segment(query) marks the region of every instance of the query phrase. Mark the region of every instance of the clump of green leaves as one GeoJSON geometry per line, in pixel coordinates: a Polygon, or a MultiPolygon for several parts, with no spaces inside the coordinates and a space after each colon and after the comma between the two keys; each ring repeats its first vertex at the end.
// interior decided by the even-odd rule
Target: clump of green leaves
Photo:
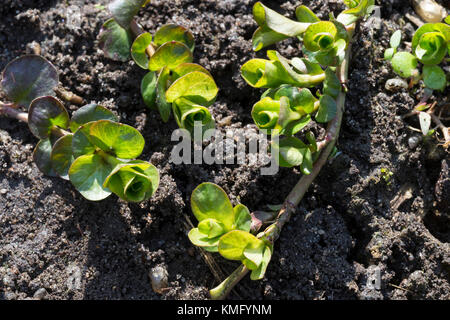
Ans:
{"type": "Polygon", "coordinates": [[[253,36],[253,48],[257,51],[267,46],[290,37],[296,37],[303,41],[302,49],[304,57],[285,58],[278,51],[267,50],[268,59],[253,59],[245,63],[241,69],[242,76],[247,83],[256,88],[266,88],[259,101],[253,106],[252,117],[259,129],[266,133],[280,138],[278,143],[272,142],[272,153],[276,155],[279,165],[285,167],[299,166],[303,174],[309,174],[318,155],[318,147],[314,136],[310,131],[306,135],[307,143],[295,136],[313,120],[320,123],[327,123],[335,117],[337,109],[336,100],[341,90],[341,84],[335,73],[335,67],[341,63],[344,57],[349,38],[346,25],[354,22],[358,16],[367,14],[374,1],[355,1],[356,5],[345,11],[336,18],[330,16],[330,21],[321,21],[308,7],[300,6],[296,9],[296,21],[287,18],[268,8],[258,1],[254,6],[253,11],[254,17],[259,26],[253,36]],[[309,89],[318,86],[322,87],[314,92],[309,89]]]}
{"type": "Polygon", "coordinates": [[[191,196],[191,205],[192,211],[199,222],[198,227],[192,229],[189,233],[189,238],[194,245],[201,247],[210,252],[217,252],[225,258],[231,260],[236,260],[240,261],[250,270],[252,270],[251,277],[254,280],[261,279],[264,275],[265,271],[270,260],[273,248],[270,242],[260,239],[251,233],[252,217],[247,207],[242,204],[238,204],[234,208],[224,190],[215,184],[211,183],[201,183],[193,192],[191,196]]]}
{"type": "MultiPolygon", "coordinates": [[[[241,69],[243,79],[253,87],[266,89],[259,101],[254,104],[251,115],[260,130],[278,139],[272,139],[272,153],[278,160],[279,165],[285,167],[299,166],[304,175],[310,174],[321,150],[312,132],[305,132],[303,141],[297,136],[313,119],[319,123],[327,123],[335,119],[338,111],[337,102],[342,93],[342,84],[336,73],[344,59],[352,30],[356,20],[369,14],[374,0],[345,1],[350,7],[335,18],[331,16],[329,21],[322,21],[307,7],[301,6],[296,9],[296,21],[286,18],[257,1],[253,8],[253,14],[258,27],[253,36],[253,49],[257,51],[288,38],[295,37],[303,42],[302,50],[305,57],[284,58],[279,52],[272,50],[267,51],[267,59],[253,59],[245,63],[241,69]],[[318,89],[311,92],[310,88],[318,89]]],[[[285,203],[273,223],[263,232],[256,234],[262,222],[255,218],[252,225],[247,208],[241,204],[233,208],[224,191],[214,184],[204,183],[194,190],[191,199],[192,211],[199,221],[198,227],[191,230],[189,237],[192,243],[209,251],[217,251],[224,257],[231,260],[239,260],[252,272],[251,279],[262,279],[273,252],[273,242],[279,232],[280,215],[285,217],[289,214],[285,203]]],[[[244,271],[240,269],[210,293],[213,298],[223,298],[227,291],[240,277],[244,271]]]]}
{"type": "Polygon", "coordinates": [[[384,57],[391,62],[392,67],[395,73],[404,78],[412,78],[413,83],[417,83],[420,79],[423,79],[425,86],[432,90],[439,90],[443,91],[448,84],[449,86],[448,76],[439,65],[450,52],[450,25],[446,23],[426,23],[417,30],[413,37],[411,45],[412,53],[406,52],[398,52],[397,50],[401,43],[401,30],[395,31],[391,37],[390,42],[390,48],[386,49],[384,57]],[[423,64],[422,73],[418,70],[419,62],[423,64]]]}
{"type": "Polygon", "coordinates": [[[104,199],[112,193],[127,201],[137,202],[150,198],[158,187],[160,174],[151,163],[135,159],[140,156],[144,147],[144,138],[137,130],[127,125],[119,123],[117,117],[109,110],[99,105],[93,104],[85,105],[74,112],[71,118],[62,103],[52,95],[58,83],[58,75],[52,64],[40,56],[30,55],[15,59],[7,65],[2,75],[1,86],[14,108],[22,107],[28,110],[28,124],[30,130],[39,140],[33,154],[36,165],[45,174],[69,180],[86,199],[95,201],[104,199]]]}
{"type": "Polygon", "coordinates": [[[214,80],[209,72],[200,65],[193,63],[193,54],[195,43],[192,33],[184,27],[172,24],[165,25],[158,29],[154,35],[147,33],[141,33],[133,41],[133,31],[131,27],[134,21],[134,16],[141,6],[145,6],[149,1],[135,1],[115,0],[108,6],[114,17],[105,23],[100,34],[100,44],[107,57],[115,60],[126,61],[131,57],[139,67],[148,71],[141,83],[141,93],[145,104],[150,108],[158,110],[163,121],[167,123],[172,113],[179,127],[188,130],[192,135],[195,122],[200,122],[203,131],[214,127],[215,123],[208,107],[214,103],[218,90],[214,80]]]}

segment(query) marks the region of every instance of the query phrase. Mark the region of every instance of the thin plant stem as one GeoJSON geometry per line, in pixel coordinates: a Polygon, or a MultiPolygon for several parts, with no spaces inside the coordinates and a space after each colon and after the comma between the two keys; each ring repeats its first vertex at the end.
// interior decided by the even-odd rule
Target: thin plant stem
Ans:
{"type": "MultiPolygon", "coordinates": [[[[344,59],[340,66],[336,70],[337,76],[340,80],[344,90],[341,91],[336,101],[337,105],[337,113],[334,119],[328,124],[326,138],[321,144],[322,150],[318,159],[314,164],[312,172],[308,175],[303,175],[295,186],[286,198],[275,222],[267,228],[259,238],[264,238],[273,243],[277,240],[283,227],[289,220],[296,207],[300,202],[311,184],[318,175],[322,168],[328,160],[338,139],[344,111],[345,103],[345,91],[348,78],[348,71],[351,49],[351,40],[350,41],[344,59]]],[[[249,271],[244,265],[240,265],[234,272],[215,288],[209,291],[212,299],[219,300],[225,299],[234,287],[249,271]]],[[[350,40],[352,38],[356,24],[351,24],[347,29],[350,40]]]]}

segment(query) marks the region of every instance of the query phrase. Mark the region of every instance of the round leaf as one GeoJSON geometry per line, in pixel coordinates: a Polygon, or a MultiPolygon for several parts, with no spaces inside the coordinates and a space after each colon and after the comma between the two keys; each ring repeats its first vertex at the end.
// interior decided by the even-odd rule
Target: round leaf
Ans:
{"type": "Polygon", "coordinates": [[[164,44],[158,48],[150,60],[149,65],[149,69],[152,71],[157,71],[165,67],[172,69],[176,68],[179,64],[187,62],[192,62],[193,60],[192,52],[190,50],[185,44],[176,41],[172,41],[164,44]]]}
{"type": "Polygon", "coordinates": [[[208,106],[212,104],[217,96],[218,90],[217,86],[212,77],[202,72],[196,71],[189,73],[178,79],[170,86],[166,93],[166,100],[171,103],[182,97],[204,106],[208,106]]]}
{"type": "Polygon", "coordinates": [[[393,68],[396,73],[402,77],[406,78],[411,77],[414,73],[416,69],[418,63],[417,58],[413,55],[407,52],[397,52],[393,57],[391,61],[392,65],[393,68]]]}
{"type": "Polygon", "coordinates": [[[253,235],[247,232],[239,230],[234,230],[227,233],[220,238],[218,246],[219,253],[225,258],[231,260],[242,260],[248,257],[244,256],[244,250],[249,257],[253,257],[259,250],[262,254],[265,247],[264,242],[253,235]]]}
{"type": "Polygon", "coordinates": [[[95,104],[89,104],[80,108],[73,113],[70,125],[70,130],[75,133],[80,126],[89,122],[100,120],[110,120],[118,123],[118,118],[114,113],[102,106],[95,104]]]}
{"type": "Polygon", "coordinates": [[[90,127],[95,123],[94,121],[85,124],[79,127],[75,133],[72,139],[72,151],[75,158],[80,156],[94,153],[97,147],[89,140],[90,134],[90,127]]]}
{"type": "Polygon", "coordinates": [[[401,41],[402,35],[400,30],[396,30],[392,35],[390,39],[390,47],[395,49],[396,48],[399,46],[401,41]]]}
{"type": "Polygon", "coordinates": [[[99,46],[104,52],[106,57],[116,61],[126,62],[130,57],[130,51],[133,41],[133,37],[132,33],[128,30],[123,28],[113,19],[108,19],[103,25],[100,31],[99,36],[99,46]]]}
{"type": "Polygon", "coordinates": [[[7,65],[2,74],[1,86],[9,99],[18,105],[28,108],[31,101],[38,97],[54,95],[53,89],[58,85],[59,80],[57,72],[54,66],[48,61],[42,57],[37,55],[26,55],[15,59],[7,65]]]}
{"type": "Polygon", "coordinates": [[[130,159],[137,158],[142,153],[145,143],[145,141],[141,134],[134,128],[127,125],[106,120],[99,120],[92,124],[89,129],[89,139],[91,143],[108,153],[112,153],[122,159],[130,159]]]}
{"type": "Polygon", "coordinates": [[[50,156],[52,164],[53,170],[65,180],[69,180],[68,172],[71,165],[74,160],[72,149],[72,140],[73,134],[67,134],[56,141],[51,152],[51,156],[50,156]]]}
{"type": "Polygon", "coordinates": [[[87,199],[93,201],[98,201],[104,199],[110,195],[111,191],[103,187],[103,183],[111,171],[112,169],[110,165],[104,161],[102,157],[96,154],[91,154],[78,157],[71,165],[69,171],[69,176],[70,180],[76,189],[87,199]]]}
{"type": "Polygon", "coordinates": [[[177,79],[187,74],[195,71],[202,72],[212,77],[209,71],[208,71],[203,67],[197,64],[193,63],[182,63],[174,69],[173,69],[172,73],[173,75],[173,79],[177,79]]]}
{"type": "Polygon", "coordinates": [[[152,37],[150,33],[142,33],[135,39],[132,45],[131,50],[131,56],[138,66],[144,69],[148,69],[149,65],[149,60],[150,60],[146,52],[147,47],[152,44],[152,37]]]}
{"type": "Polygon", "coordinates": [[[157,46],[160,46],[167,42],[171,41],[175,41],[180,42],[184,44],[192,51],[194,50],[195,44],[194,38],[191,32],[184,27],[173,24],[168,24],[163,26],[155,33],[155,37],[154,41],[157,46]]]}
{"type": "Polygon", "coordinates": [[[219,221],[215,219],[206,219],[199,222],[198,227],[199,231],[207,236],[209,239],[214,238],[220,236],[226,232],[224,225],[219,221]]]}
{"type": "Polygon", "coordinates": [[[192,243],[197,246],[205,248],[206,247],[215,247],[216,249],[212,251],[217,251],[217,247],[220,237],[221,236],[219,236],[215,238],[208,238],[206,234],[200,232],[198,228],[195,228],[191,229],[188,235],[189,238],[192,243]]]}
{"type": "Polygon", "coordinates": [[[292,167],[301,165],[302,161],[303,161],[303,157],[306,151],[307,147],[301,140],[295,137],[287,137],[280,140],[278,144],[272,142],[272,153],[278,153],[278,162],[281,167],[292,167]]]}
{"type": "Polygon", "coordinates": [[[59,100],[51,96],[45,96],[37,98],[31,102],[28,117],[28,124],[31,132],[37,137],[41,139],[44,139],[50,136],[52,129],[59,127],[65,129],[69,127],[69,116],[67,111],[59,100]]]}
{"type": "Polygon", "coordinates": [[[435,65],[429,66],[427,65],[423,67],[423,76],[425,85],[429,88],[435,90],[442,90],[445,88],[447,80],[446,81],[446,76],[444,72],[441,67],[435,65]]]}
{"type": "Polygon", "coordinates": [[[224,190],[217,185],[212,183],[207,182],[201,184],[192,192],[191,199],[191,208],[193,213],[199,222],[200,222],[206,219],[215,219],[222,223],[227,230],[231,230],[235,221],[233,208],[229,199],[224,190]]]}
{"type": "Polygon", "coordinates": [[[57,176],[56,172],[52,168],[52,164],[50,156],[52,150],[52,146],[51,142],[49,138],[39,141],[34,150],[33,155],[33,159],[40,171],[47,175],[52,176],[57,176]]]}

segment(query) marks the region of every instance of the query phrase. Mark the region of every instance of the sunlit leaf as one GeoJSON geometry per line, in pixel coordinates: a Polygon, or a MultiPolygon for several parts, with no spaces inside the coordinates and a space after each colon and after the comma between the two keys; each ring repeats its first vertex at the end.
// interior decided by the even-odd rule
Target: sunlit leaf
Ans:
{"type": "Polygon", "coordinates": [[[172,24],[168,24],[159,28],[154,37],[154,43],[158,46],[160,46],[167,42],[171,41],[175,41],[180,42],[184,44],[192,51],[194,51],[195,43],[194,37],[190,31],[183,27],[178,25],[172,24]]]}
{"type": "Polygon", "coordinates": [[[113,0],[108,6],[108,8],[112,14],[114,18],[121,27],[126,29],[129,28],[131,22],[142,6],[144,6],[150,1],[146,0],[113,0]]]}
{"type": "Polygon", "coordinates": [[[194,71],[179,78],[170,86],[166,93],[166,100],[171,103],[182,97],[202,105],[205,106],[209,106],[214,102],[218,92],[217,86],[213,78],[204,72],[194,71]]]}
{"type": "Polygon", "coordinates": [[[192,52],[190,50],[186,45],[180,42],[172,41],[167,42],[158,48],[150,60],[149,65],[149,69],[152,71],[157,71],[165,67],[171,69],[175,68],[182,63],[188,62],[192,62],[193,60],[192,52]]]}
{"type": "Polygon", "coordinates": [[[417,58],[413,55],[407,52],[397,52],[393,57],[391,61],[394,72],[395,72],[402,77],[407,78],[413,76],[417,67],[418,63],[417,58]]]}
{"type": "Polygon", "coordinates": [[[149,67],[149,63],[150,59],[146,51],[147,47],[152,44],[152,37],[150,33],[142,33],[135,39],[132,45],[131,50],[131,56],[138,66],[144,69],[148,69],[149,67]]]}
{"type": "Polygon", "coordinates": [[[76,132],[77,129],[82,125],[92,121],[103,120],[108,120],[118,122],[117,116],[111,111],[100,105],[94,104],[89,104],[80,108],[73,113],[70,124],[70,128],[72,132],[76,132]]]}

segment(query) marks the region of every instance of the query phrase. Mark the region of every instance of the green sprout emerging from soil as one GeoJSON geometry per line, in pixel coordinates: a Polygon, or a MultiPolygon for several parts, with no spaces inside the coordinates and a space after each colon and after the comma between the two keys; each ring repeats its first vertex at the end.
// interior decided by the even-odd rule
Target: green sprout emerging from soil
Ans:
{"type": "Polygon", "coordinates": [[[55,89],[59,82],[57,71],[51,63],[39,55],[26,55],[11,61],[2,73],[1,86],[10,103],[0,103],[0,113],[28,123],[31,133],[39,139],[33,154],[33,158],[38,168],[46,175],[57,176],[70,181],[79,192],[88,200],[96,201],[104,199],[112,193],[127,201],[139,202],[151,197],[158,187],[159,181],[159,174],[156,168],[150,163],[136,159],[142,152],[145,142],[141,134],[135,129],[127,125],[119,123],[117,117],[109,110],[99,105],[93,104],[85,105],[74,112],[71,118],[62,103],[55,96],[55,89]],[[29,111],[21,112],[19,107],[29,111]]]}
{"type": "Polygon", "coordinates": [[[275,137],[279,137],[278,143],[272,142],[272,153],[278,161],[279,165],[285,167],[300,167],[303,175],[274,216],[270,214],[264,220],[251,215],[246,207],[240,204],[233,208],[224,191],[214,184],[203,183],[194,190],[191,200],[192,210],[199,222],[198,227],[190,230],[189,239],[196,245],[208,251],[218,252],[227,259],[241,261],[242,265],[218,286],[210,291],[212,299],[223,299],[247,272],[251,271],[251,279],[256,280],[263,277],[272,255],[274,243],[310,185],[327,161],[334,154],[336,142],[338,138],[343,115],[351,45],[351,41],[357,21],[367,16],[372,10],[374,0],[363,0],[359,1],[344,1],[349,8],[335,18],[332,14],[329,21],[322,21],[307,7],[301,6],[296,9],[296,21],[286,18],[257,1],[253,8],[254,18],[259,26],[253,36],[253,47],[256,51],[285,39],[295,37],[303,42],[302,50],[305,57],[288,59],[272,49],[266,52],[268,59],[253,59],[242,65],[241,73],[246,82],[253,87],[267,89],[252,109],[252,117],[260,130],[275,137]],[[326,134],[322,141],[317,141],[311,132],[303,133],[307,143],[295,136],[311,121],[328,124],[326,134]],[[264,231],[257,233],[263,225],[267,225],[264,231]],[[309,88],[319,87],[313,94],[309,88]]]}
{"type": "Polygon", "coordinates": [[[423,80],[425,87],[425,93],[422,99],[412,112],[403,117],[408,117],[414,115],[418,115],[422,134],[427,135],[433,134],[435,130],[430,127],[432,121],[440,128],[444,137],[444,142],[441,144],[447,149],[450,145],[450,137],[449,128],[442,123],[442,117],[443,109],[442,107],[438,116],[436,110],[437,103],[428,103],[427,101],[432,95],[433,90],[442,91],[450,84],[449,74],[446,74],[440,65],[446,61],[450,61],[449,57],[450,53],[450,18],[448,15],[444,22],[434,23],[426,23],[417,29],[412,39],[411,46],[412,53],[406,52],[398,52],[398,47],[401,45],[402,35],[400,30],[395,31],[391,37],[390,42],[390,48],[386,49],[385,54],[385,59],[391,62],[392,67],[395,73],[404,78],[410,79],[410,88],[421,80],[423,80]],[[419,71],[419,61],[422,65],[422,72],[419,71]]]}
{"type": "Polygon", "coordinates": [[[203,132],[214,127],[215,123],[208,107],[214,103],[218,92],[215,82],[210,73],[200,65],[193,63],[193,53],[195,45],[194,37],[190,31],[181,26],[170,24],[165,25],[158,29],[154,35],[143,31],[133,18],[141,7],[146,5],[150,1],[140,0],[133,1],[117,0],[109,4],[109,9],[114,17],[105,22],[99,35],[100,45],[106,56],[114,60],[126,61],[131,57],[139,67],[149,71],[144,77],[141,83],[141,93],[145,104],[150,108],[158,110],[163,121],[167,123],[172,113],[179,127],[187,130],[193,136],[194,125],[197,121],[201,123],[203,132]]]}

